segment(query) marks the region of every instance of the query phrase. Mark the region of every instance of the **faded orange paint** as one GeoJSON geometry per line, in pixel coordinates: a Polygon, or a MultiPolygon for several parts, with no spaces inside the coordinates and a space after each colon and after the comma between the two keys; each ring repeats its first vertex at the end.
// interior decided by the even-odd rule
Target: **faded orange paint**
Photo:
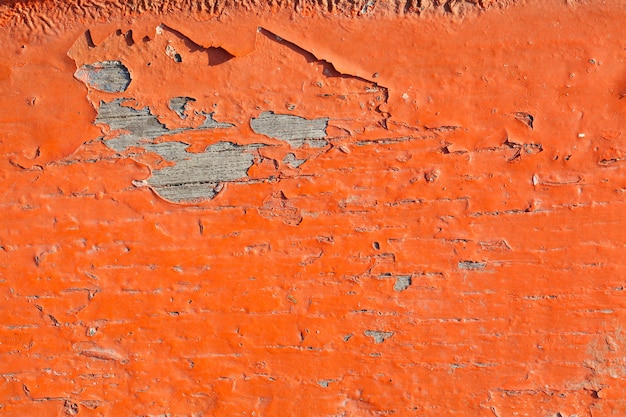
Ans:
{"type": "Polygon", "coordinates": [[[522,2],[455,2],[418,13],[421,2],[409,1],[397,10],[383,2],[329,2],[323,12],[314,2],[230,5],[190,12],[174,1],[170,10],[107,3],[105,8],[58,7],[51,2],[1,2],[0,83],[2,210],[0,238],[0,415],[136,415],[361,416],[365,415],[606,416],[623,414],[626,370],[624,228],[624,134],[626,79],[626,10],[621,2],[532,1],[522,2]],[[228,143],[253,159],[243,178],[219,181],[215,196],[174,203],[162,197],[149,181],[182,161],[169,159],[148,147],[162,142],[183,143],[190,158],[204,154],[213,144],[228,143]],[[261,133],[250,122],[266,112],[328,122],[323,140],[302,145],[261,133]],[[102,121],[102,106],[117,99],[168,131],[116,151],[110,145],[129,132],[102,121]],[[131,73],[127,89],[112,93],[95,89],[81,66],[117,60],[131,73]],[[167,104],[174,97],[191,97],[181,116],[167,104]],[[230,128],[202,129],[209,115],[230,128]]]}

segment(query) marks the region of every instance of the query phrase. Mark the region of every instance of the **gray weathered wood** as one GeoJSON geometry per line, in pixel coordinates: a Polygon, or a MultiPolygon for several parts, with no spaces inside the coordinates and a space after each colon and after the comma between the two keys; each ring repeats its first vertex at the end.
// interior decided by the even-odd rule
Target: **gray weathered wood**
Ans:
{"type": "Polygon", "coordinates": [[[77,79],[84,82],[93,88],[101,91],[114,93],[126,91],[131,82],[131,76],[129,70],[119,61],[103,61],[90,64],[82,65],[74,74],[77,79]]]}

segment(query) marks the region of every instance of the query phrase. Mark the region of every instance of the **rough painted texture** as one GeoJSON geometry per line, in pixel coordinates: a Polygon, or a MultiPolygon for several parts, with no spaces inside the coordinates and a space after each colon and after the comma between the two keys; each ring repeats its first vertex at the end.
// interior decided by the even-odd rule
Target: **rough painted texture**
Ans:
{"type": "Polygon", "coordinates": [[[146,13],[165,14],[173,12],[184,12],[205,17],[218,17],[237,11],[250,11],[258,13],[290,10],[300,14],[308,15],[318,13],[328,13],[353,17],[364,15],[399,15],[445,14],[460,15],[464,13],[515,4],[518,0],[339,0],[180,0],[171,0],[166,2],[158,0],[129,0],[125,1],[107,0],[67,0],[53,5],[48,1],[9,0],[0,4],[0,22],[6,25],[20,25],[29,30],[53,31],[67,22],[95,20],[102,18],[146,13]]]}
{"type": "Polygon", "coordinates": [[[622,2],[532,1],[522,2],[288,2],[202,2],[203,6],[189,12],[189,2],[118,2],[69,2],[1,2],[0,136],[0,416],[54,416],[286,416],[620,416],[626,408],[625,263],[624,204],[626,17],[622,2]],[[123,78],[120,67],[105,62],[121,62],[132,80],[125,87],[95,88],[123,78]]]}

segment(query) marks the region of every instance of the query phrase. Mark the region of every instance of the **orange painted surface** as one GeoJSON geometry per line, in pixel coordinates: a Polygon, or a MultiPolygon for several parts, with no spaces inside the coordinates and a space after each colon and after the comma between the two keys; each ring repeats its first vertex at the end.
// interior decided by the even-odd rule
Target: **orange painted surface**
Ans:
{"type": "MultiPolygon", "coordinates": [[[[622,1],[531,1],[519,2],[459,2],[418,13],[421,2],[357,3],[330,2],[324,7],[305,2],[233,6],[156,8],[87,2],[0,2],[0,179],[0,416],[177,416],[620,416],[626,411],[625,251],[626,69],[626,10],[622,1]],[[201,159],[220,146],[230,146],[243,171],[238,178],[211,182],[210,196],[168,202],[176,166],[201,159]],[[323,138],[289,141],[258,132],[262,116],[289,115],[288,123],[326,123],[323,138]],[[105,62],[117,62],[129,71],[131,84],[114,93],[91,86],[105,62]],[[134,125],[116,128],[103,109],[115,102],[132,117],[140,114],[161,133],[152,136],[134,125]],[[168,104],[175,97],[191,99],[180,115],[168,104]],[[115,150],[111,145],[140,131],[139,140],[115,150]],[[175,160],[156,150],[181,145],[175,160]],[[204,128],[211,117],[221,127],[204,128]],[[157,178],[171,181],[159,189],[157,178]]],[[[198,172],[211,174],[214,166],[200,166],[198,172]]]]}

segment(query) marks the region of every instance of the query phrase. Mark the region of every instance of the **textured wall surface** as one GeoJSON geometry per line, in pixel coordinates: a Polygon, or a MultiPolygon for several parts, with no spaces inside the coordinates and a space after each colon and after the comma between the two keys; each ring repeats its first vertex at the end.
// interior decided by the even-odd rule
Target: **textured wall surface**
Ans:
{"type": "Polygon", "coordinates": [[[54,1],[0,0],[0,416],[512,416],[579,417],[622,416],[626,407],[626,232],[626,118],[626,9],[623,1],[500,0],[288,0],[54,1]]]}

